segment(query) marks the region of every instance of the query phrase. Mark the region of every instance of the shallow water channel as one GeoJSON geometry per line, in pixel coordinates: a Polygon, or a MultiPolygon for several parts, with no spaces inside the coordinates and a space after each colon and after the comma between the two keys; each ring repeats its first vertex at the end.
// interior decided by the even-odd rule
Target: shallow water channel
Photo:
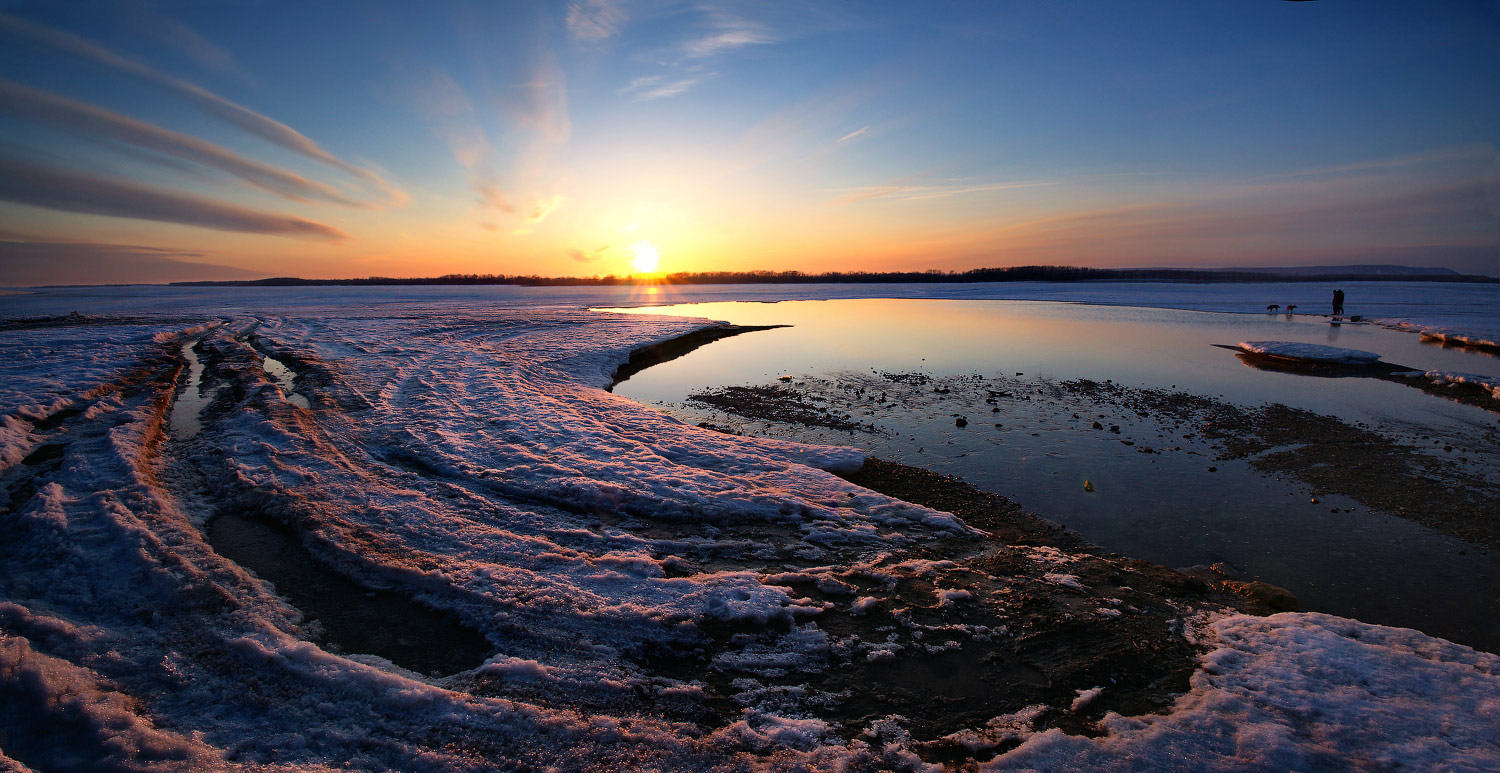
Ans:
{"type": "Polygon", "coordinates": [[[859,446],[880,457],[956,475],[1007,497],[1113,551],[1177,567],[1223,563],[1244,579],[1258,579],[1286,587],[1298,596],[1302,608],[1421,630],[1492,651],[1500,650],[1500,553],[1253,468],[1247,460],[1217,460],[1213,448],[1123,409],[1029,393],[1056,381],[1079,379],[1200,394],[1240,405],[1280,403],[1361,424],[1486,479],[1500,466],[1496,414],[1381,379],[1316,377],[1248,368],[1233,352],[1215,347],[1250,340],[1300,341],[1377,352],[1388,364],[1500,375],[1500,358],[1427,343],[1418,336],[1363,324],[1330,325],[1325,318],[1232,314],[1039,302],[876,299],[763,303],[718,303],[617,310],[710,318],[745,325],[792,325],[724,339],[633,376],[614,391],[694,422],[728,423],[743,432],[804,441],[859,446]],[[972,374],[1014,383],[1029,394],[996,404],[955,392],[853,415],[878,431],[849,431],[740,420],[688,401],[688,396],[716,387],[790,382],[813,390],[878,384],[888,373],[944,378],[972,374]],[[1119,434],[1093,429],[1095,420],[1122,428],[1119,434]]]}

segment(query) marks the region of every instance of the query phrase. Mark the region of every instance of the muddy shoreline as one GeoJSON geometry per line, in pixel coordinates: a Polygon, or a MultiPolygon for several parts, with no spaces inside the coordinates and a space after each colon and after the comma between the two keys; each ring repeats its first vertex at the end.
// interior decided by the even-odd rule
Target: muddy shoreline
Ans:
{"type": "MultiPolygon", "coordinates": [[[[1122,436],[1121,443],[1143,454],[1173,453],[1192,441],[1209,442],[1213,460],[1245,460],[1265,475],[1295,477],[1313,490],[1314,504],[1319,494],[1341,495],[1372,509],[1410,520],[1485,548],[1500,548],[1500,484],[1472,468],[1468,449],[1437,441],[1438,455],[1337,418],[1278,404],[1249,407],[1210,397],[1163,389],[1131,387],[1086,379],[1039,383],[965,377],[935,378],[921,373],[847,374],[829,381],[807,378],[760,386],[716,388],[691,395],[688,402],[756,422],[823,427],[845,432],[881,432],[874,424],[860,419],[857,406],[870,401],[893,404],[915,391],[945,399],[967,390],[993,406],[1009,400],[1056,400],[1059,413],[1079,409],[1077,404],[1063,402],[1063,398],[1080,398],[1088,408],[1106,408],[1152,421],[1170,431],[1150,446],[1122,436]]],[[[1093,430],[1120,435],[1120,424],[1095,420],[1093,430]]],[[[951,418],[962,427],[985,419],[954,413],[951,418]]]]}

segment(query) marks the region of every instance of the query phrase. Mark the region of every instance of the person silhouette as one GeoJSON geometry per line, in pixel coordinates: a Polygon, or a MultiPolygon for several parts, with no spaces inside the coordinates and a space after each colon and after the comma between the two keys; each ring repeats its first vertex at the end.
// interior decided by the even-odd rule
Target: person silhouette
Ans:
{"type": "Polygon", "coordinates": [[[1344,292],[1340,289],[1336,289],[1333,293],[1332,305],[1334,317],[1341,317],[1344,313],[1344,292]]]}

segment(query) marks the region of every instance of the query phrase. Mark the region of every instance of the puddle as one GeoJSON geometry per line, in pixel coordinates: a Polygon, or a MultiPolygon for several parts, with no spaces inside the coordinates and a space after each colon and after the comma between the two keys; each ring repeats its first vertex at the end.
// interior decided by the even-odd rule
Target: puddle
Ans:
{"type": "Polygon", "coordinates": [[[275,383],[285,396],[288,401],[306,410],[311,410],[310,401],[303,395],[294,390],[295,374],[282,361],[266,355],[263,360],[263,369],[271,380],[275,383]]]}
{"type": "Polygon", "coordinates": [[[455,621],[451,616],[416,602],[396,592],[365,588],[317,561],[302,545],[294,530],[267,517],[224,513],[207,522],[206,536],[213,549],[274,585],[276,592],[301,611],[320,633],[313,638],[332,652],[375,654],[411,671],[432,675],[447,675],[474,669],[492,655],[495,647],[480,633],[455,621]]]}
{"type": "MultiPolygon", "coordinates": [[[[1484,649],[1500,652],[1500,554],[1336,496],[1310,496],[1310,485],[1261,474],[1246,460],[1224,460],[1190,420],[1150,419],[1125,406],[1070,397],[1053,386],[1061,378],[1113,379],[1252,405],[1271,400],[1373,423],[1393,437],[1417,443],[1451,442],[1452,469],[1474,475],[1495,462],[1493,416],[1480,409],[1434,399],[1416,390],[1374,379],[1320,379],[1250,370],[1211,344],[1218,341],[1328,336],[1327,326],[1243,316],[1057,305],[903,301],[712,305],[677,311],[740,323],[792,322],[794,326],[721,341],[636,375],[615,390],[686,420],[790,440],[860,446],[878,457],[961,477],[1075,530],[1107,549],[1174,567],[1225,563],[1244,575],[1291,589],[1305,608],[1421,630],[1484,649]],[[798,390],[810,409],[843,421],[837,426],[801,426],[729,415],[687,398],[708,388],[744,384],[798,390]],[[911,375],[923,384],[893,383],[873,368],[911,375]],[[983,382],[959,389],[971,373],[988,373],[983,382]]],[[[1415,366],[1480,371],[1484,363],[1464,352],[1422,346],[1417,337],[1381,329],[1360,329],[1358,346],[1415,366]]],[[[1356,466],[1367,454],[1352,447],[1343,463],[1356,466]]]]}
{"type": "Polygon", "coordinates": [[[204,409],[213,399],[217,391],[216,387],[205,392],[203,388],[204,367],[193,349],[198,340],[185,342],[180,348],[180,352],[188,364],[188,373],[181,393],[173,403],[168,418],[168,432],[175,438],[183,440],[193,437],[202,430],[201,414],[204,409]]]}

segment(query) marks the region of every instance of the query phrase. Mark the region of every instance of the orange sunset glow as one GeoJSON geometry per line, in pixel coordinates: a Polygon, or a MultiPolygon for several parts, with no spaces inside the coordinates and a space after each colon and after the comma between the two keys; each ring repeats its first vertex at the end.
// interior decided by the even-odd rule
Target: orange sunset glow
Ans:
{"type": "Polygon", "coordinates": [[[0,771],[1003,773],[1007,771],[1500,770],[1500,0],[1167,2],[972,0],[0,0],[0,771]]]}
{"type": "Polygon", "coordinates": [[[543,7],[465,2],[428,9],[345,3],[271,27],[249,8],[189,4],[173,13],[109,4],[12,3],[0,16],[0,248],[9,284],[265,277],[415,277],[459,273],[581,276],[716,271],[923,271],[1034,264],[1157,267],[1397,263],[1496,274],[1497,233],[1493,191],[1496,50],[1466,5],[1368,15],[1327,2],[1230,9],[1102,8],[1069,16],[1029,7],[968,9],[887,4],[869,14],[841,7],[678,5],[592,0],[543,7]],[[1130,67],[1095,67],[1078,49],[1130,67]]]}

